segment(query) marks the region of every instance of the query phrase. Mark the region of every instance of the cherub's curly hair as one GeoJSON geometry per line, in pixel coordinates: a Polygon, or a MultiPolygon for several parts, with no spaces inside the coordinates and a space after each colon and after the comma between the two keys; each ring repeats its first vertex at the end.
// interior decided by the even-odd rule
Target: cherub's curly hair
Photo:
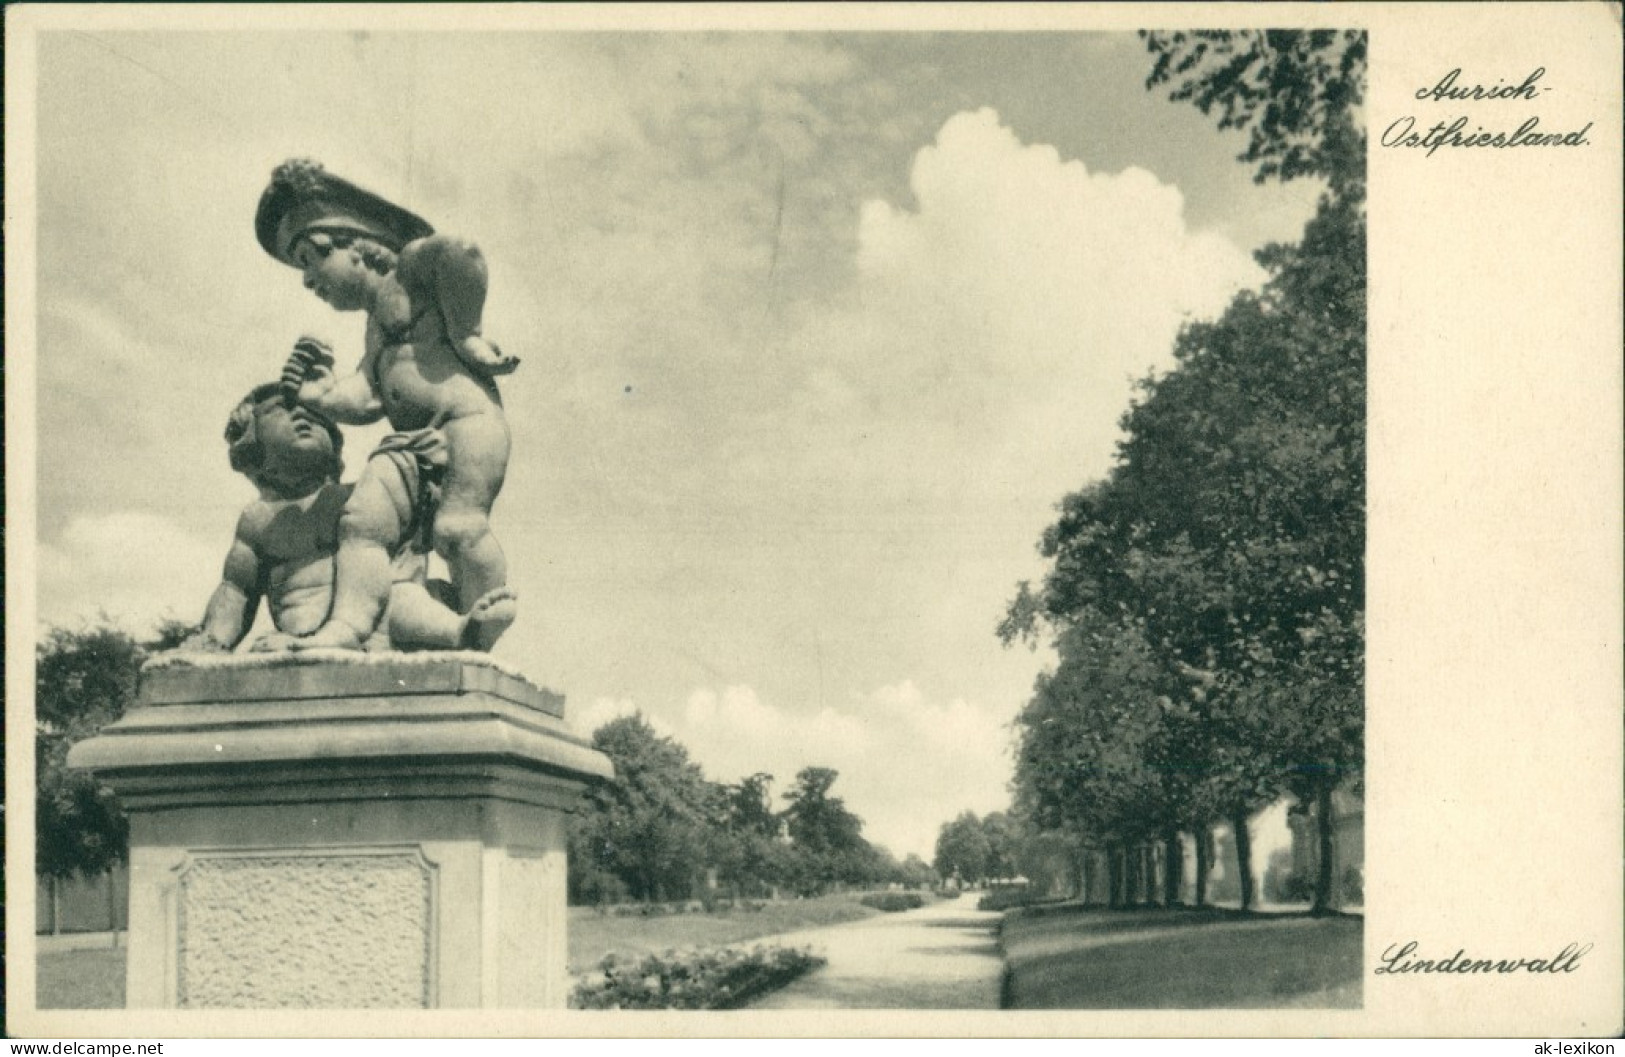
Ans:
{"type": "MultiPolygon", "coordinates": [[[[257,482],[264,456],[263,447],[257,435],[257,409],[263,402],[283,395],[280,383],[273,382],[256,386],[231,412],[223,435],[228,445],[230,464],[233,470],[243,473],[257,482]]],[[[333,455],[330,473],[336,479],[343,473],[342,454],[343,436],[338,427],[324,416],[312,412],[310,416],[323,425],[332,440],[333,455]]]]}

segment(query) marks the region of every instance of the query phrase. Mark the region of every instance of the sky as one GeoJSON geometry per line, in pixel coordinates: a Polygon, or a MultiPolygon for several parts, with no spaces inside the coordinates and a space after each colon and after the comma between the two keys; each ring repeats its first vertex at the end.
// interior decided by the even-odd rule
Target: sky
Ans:
{"type": "MultiPolygon", "coordinates": [[[[330,311],[253,241],[252,212],[272,167],[304,155],[481,245],[492,272],[484,332],[524,364],[500,382],[515,446],[494,519],[522,612],[495,654],[563,695],[578,731],[639,711],[721,782],[766,770],[784,790],[801,766],[826,765],[872,841],[929,859],[943,821],[1008,807],[1013,721],[1049,654],[1000,644],[994,631],[1020,581],[1044,574],[1036,544],[1063,496],[1108,473],[1134,380],[1167,367],[1181,322],[1216,315],[1236,291],[1262,281],[1251,251],[1299,235],[1318,189],[1305,184],[1257,186],[1236,156],[1245,144],[1191,108],[1145,90],[1145,48],[1132,34],[498,34],[64,32],[41,35],[38,92],[38,619],[74,626],[103,612],[132,628],[200,616],[251,485],[229,469],[220,431],[239,397],[275,374],[299,334],[327,337],[344,366],[360,359],[363,318],[330,311]]],[[[382,429],[351,431],[349,477],[382,429]]]]}

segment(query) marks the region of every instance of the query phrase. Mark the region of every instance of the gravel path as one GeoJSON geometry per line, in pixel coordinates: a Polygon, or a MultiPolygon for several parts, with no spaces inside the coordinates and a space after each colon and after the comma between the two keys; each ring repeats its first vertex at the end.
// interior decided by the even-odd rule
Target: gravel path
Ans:
{"type": "Polygon", "coordinates": [[[976,910],[974,895],[847,924],[774,936],[770,942],[787,947],[810,946],[829,960],[827,965],[752,1004],[751,1009],[998,1009],[1002,964],[994,933],[1001,914],[976,910]]]}

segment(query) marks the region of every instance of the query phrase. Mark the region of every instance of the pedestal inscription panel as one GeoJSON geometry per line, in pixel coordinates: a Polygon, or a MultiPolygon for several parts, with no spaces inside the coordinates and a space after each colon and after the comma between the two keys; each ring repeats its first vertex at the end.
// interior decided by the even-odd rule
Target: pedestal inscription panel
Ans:
{"type": "Polygon", "coordinates": [[[195,1008],[397,1008],[433,1006],[435,868],[415,851],[334,851],[315,853],[218,852],[192,856],[180,871],[176,904],[177,1005],[195,1008]]]}

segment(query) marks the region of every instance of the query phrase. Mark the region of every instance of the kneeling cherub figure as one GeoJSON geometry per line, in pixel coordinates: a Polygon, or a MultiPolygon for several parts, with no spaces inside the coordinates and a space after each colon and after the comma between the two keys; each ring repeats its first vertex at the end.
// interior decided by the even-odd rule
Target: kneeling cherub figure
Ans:
{"type": "MultiPolygon", "coordinates": [[[[334,602],[335,563],[340,521],[354,487],[341,482],[343,437],[336,425],[311,410],[287,400],[280,382],[258,386],[233,410],[225,431],[232,466],[256,485],[260,495],[242,511],[225,563],[222,580],[209,599],[201,630],[181,645],[181,650],[230,651],[242,642],[254,624],[262,596],[277,630],[253,643],[255,652],[285,649],[313,634],[327,622],[334,602]]],[[[394,501],[393,518],[373,521],[377,544],[393,557],[386,617],[368,647],[406,650],[480,648],[489,631],[444,603],[446,584],[426,582],[427,555],[412,545],[423,513],[409,469],[403,465],[389,493],[394,501]]]]}

